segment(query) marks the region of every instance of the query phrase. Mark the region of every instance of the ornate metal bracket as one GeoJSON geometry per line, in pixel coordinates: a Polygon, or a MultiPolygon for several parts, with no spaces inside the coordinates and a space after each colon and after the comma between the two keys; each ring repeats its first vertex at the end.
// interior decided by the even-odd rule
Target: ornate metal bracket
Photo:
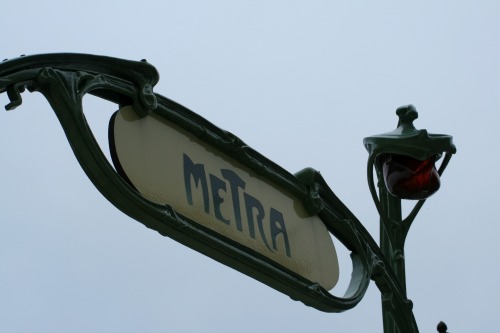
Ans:
{"type": "Polygon", "coordinates": [[[7,92],[10,102],[5,108],[11,111],[22,104],[21,93],[26,89],[42,93],[55,111],[78,161],[97,189],[114,205],[123,212],[148,227],[241,272],[250,276],[291,297],[319,310],[329,312],[340,312],[353,308],[363,297],[370,281],[374,280],[382,294],[388,310],[401,332],[416,333],[418,329],[412,313],[412,303],[407,299],[405,289],[399,282],[379,247],[360,222],[336,196],[318,172],[312,169],[305,169],[294,176],[258,153],[233,135],[216,127],[205,119],[173,101],[152,91],[159,78],[156,69],[145,61],[138,62],[100,56],[77,54],[47,54],[17,58],[0,63],[0,93],[7,92]],[[133,105],[135,110],[142,116],[153,113],[174,123],[301,199],[310,213],[318,215],[331,233],[343,243],[351,252],[353,271],[350,284],[343,298],[334,296],[317,284],[306,279],[233,241],[218,234],[181,215],[170,206],[156,204],[145,199],[126,182],[120,176],[110,164],[102,152],[85,120],[82,104],[84,94],[91,94],[121,105],[133,105]]]}

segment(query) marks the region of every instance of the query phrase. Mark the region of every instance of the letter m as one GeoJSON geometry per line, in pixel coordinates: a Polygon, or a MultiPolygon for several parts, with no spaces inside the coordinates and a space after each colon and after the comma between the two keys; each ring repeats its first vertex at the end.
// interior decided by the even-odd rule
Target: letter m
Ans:
{"type": "Polygon", "coordinates": [[[194,180],[194,187],[199,188],[201,182],[201,187],[203,196],[204,206],[205,213],[209,213],[209,195],[207,181],[204,166],[203,164],[194,164],[192,160],[185,154],[183,154],[184,172],[184,177],[187,199],[188,203],[193,206],[192,180],[194,180]]]}

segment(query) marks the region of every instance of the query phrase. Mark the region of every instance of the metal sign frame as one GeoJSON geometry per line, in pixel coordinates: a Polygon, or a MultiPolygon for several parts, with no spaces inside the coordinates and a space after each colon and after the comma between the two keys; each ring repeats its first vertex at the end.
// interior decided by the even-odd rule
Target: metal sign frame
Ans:
{"type": "Polygon", "coordinates": [[[0,62],[0,93],[7,92],[10,102],[5,108],[10,111],[22,104],[21,94],[25,89],[42,93],[55,111],[76,157],[86,174],[103,196],[124,213],[150,228],[243,273],[307,305],[326,312],[341,312],[352,308],[360,302],[371,280],[375,281],[382,294],[388,314],[392,317],[401,332],[418,332],[412,309],[411,301],[407,299],[406,292],[380,248],[360,222],[336,196],[319,173],[309,168],[293,175],[249,147],[234,135],[218,128],[205,119],[179,104],[152,91],[159,78],[156,69],[144,60],[139,62],[108,57],[83,54],[60,53],[25,56],[0,62]],[[170,205],[159,205],[145,199],[120,177],[104,155],[95,139],[83,113],[82,100],[85,94],[91,94],[122,106],[132,105],[138,114],[143,116],[154,113],[176,124],[221,152],[230,156],[274,184],[284,189],[300,199],[308,212],[319,216],[327,228],[351,253],[353,269],[349,286],[343,297],[334,296],[320,286],[279,265],[260,254],[243,247],[237,243],[179,214],[170,205]]]}

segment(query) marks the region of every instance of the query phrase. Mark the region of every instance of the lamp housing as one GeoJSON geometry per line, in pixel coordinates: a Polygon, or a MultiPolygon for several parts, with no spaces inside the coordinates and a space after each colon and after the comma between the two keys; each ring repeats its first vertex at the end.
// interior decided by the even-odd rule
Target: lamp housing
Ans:
{"type": "Polygon", "coordinates": [[[369,161],[372,161],[376,169],[378,177],[382,178],[389,193],[401,199],[423,200],[435,193],[440,188],[440,176],[443,170],[436,170],[435,162],[444,154],[454,154],[456,149],[451,136],[442,134],[429,134],[426,129],[417,130],[412,122],[419,117],[414,105],[405,105],[396,110],[399,120],[397,128],[390,132],[365,138],[363,143],[369,154],[369,161]]]}

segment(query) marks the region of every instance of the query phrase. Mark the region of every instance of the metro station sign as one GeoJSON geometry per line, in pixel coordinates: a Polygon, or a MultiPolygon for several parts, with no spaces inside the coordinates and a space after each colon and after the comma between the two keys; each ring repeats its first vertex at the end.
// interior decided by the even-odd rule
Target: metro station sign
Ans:
{"type": "Polygon", "coordinates": [[[334,288],[339,276],[336,252],[330,235],[324,224],[318,216],[308,214],[299,200],[292,195],[206,143],[178,126],[156,115],[139,117],[131,106],[121,108],[114,116],[110,124],[110,139],[113,161],[120,174],[145,198],[158,204],[169,204],[180,214],[262,255],[311,281],[315,281],[328,290],[334,288]]]}
{"type": "Polygon", "coordinates": [[[5,108],[11,111],[22,104],[21,94],[26,90],[43,94],[56,114],[77,159],[85,173],[103,196],[122,212],[151,229],[247,275],[305,304],[326,312],[340,312],[353,308],[362,298],[372,278],[396,296],[393,309],[405,309],[405,291],[398,286],[393,273],[385,264],[384,256],[365,228],[336,196],[319,173],[310,168],[291,174],[254,150],[234,135],[217,127],[204,118],[179,104],[152,91],[160,77],[155,68],[145,61],[132,61],[96,55],[64,53],[27,56],[0,62],[0,94],[6,92],[10,101],[5,108]],[[109,127],[109,144],[112,156],[112,163],[106,158],[86,121],[82,101],[86,93],[116,103],[118,111],[111,117],[109,127]],[[338,257],[332,238],[351,252],[352,272],[346,271],[351,280],[343,296],[335,296],[329,293],[339,279],[338,257]]]}
{"type": "MultiPolygon", "coordinates": [[[[160,77],[155,68],[144,60],[139,62],[95,55],[62,53],[27,56],[0,62],[0,94],[6,92],[10,101],[5,108],[11,111],[22,104],[21,93],[26,90],[43,94],[56,114],[79,163],[96,188],[119,210],[151,229],[247,275],[307,305],[326,312],[339,312],[351,309],[361,301],[372,279],[381,292],[385,328],[391,331],[419,333],[404,283],[404,262],[400,256],[408,230],[426,198],[436,190],[435,186],[422,187],[415,181],[409,192],[405,182],[392,198],[388,187],[380,186],[378,197],[374,180],[374,167],[381,180],[380,160],[384,156],[384,171],[406,167],[411,180],[437,180],[456,151],[450,135],[430,134],[425,130],[416,130],[412,123],[417,117],[416,109],[411,105],[398,108],[399,123],[396,130],[364,139],[369,155],[367,173],[370,190],[383,225],[381,248],[360,222],[337,197],[316,170],[307,168],[293,175],[252,149],[234,135],[217,127],[204,118],[179,104],[152,91],[160,77]],[[109,144],[113,162],[108,161],[94,137],[85,117],[82,100],[87,93],[117,104],[119,110],[111,117],[109,125],[109,144]],[[339,279],[338,257],[331,238],[338,240],[350,253],[352,269],[350,282],[342,297],[329,294],[339,279]],[[406,218],[401,219],[401,198],[420,199],[406,218]],[[426,165],[425,173],[414,171],[413,165],[426,165]],[[438,171],[434,163],[441,154],[445,154],[438,171]]],[[[398,175],[390,184],[406,179],[409,175],[398,175]]]]}

